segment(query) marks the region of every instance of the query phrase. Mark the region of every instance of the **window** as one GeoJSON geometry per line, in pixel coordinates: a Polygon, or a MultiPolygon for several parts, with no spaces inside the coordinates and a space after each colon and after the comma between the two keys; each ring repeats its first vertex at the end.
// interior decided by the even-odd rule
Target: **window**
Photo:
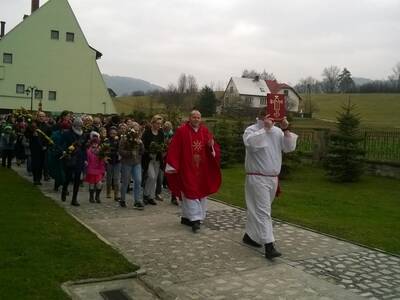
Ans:
{"type": "Polygon", "coordinates": [[[17,84],[16,87],[16,93],[19,94],[24,94],[25,92],[25,85],[23,84],[17,84]]]}
{"type": "Polygon", "coordinates": [[[233,93],[234,91],[234,89],[232,85],[230,88],[230,93],[233,93]]]}
{"type": "Polygon", "coordinates": [[[36,90],[35,93],[35,99],[42,99],[43,97],[43,91],[41,90],[36,90]]]}
{"type": "Polygon", "coordinates": [[[13,60],[13,55],[10,53],[3,53],[3,63],[10,64],[12,64],[13,60]]]}
{"type": "Polygon", "coordinates": [[[49,91],[48,96],[48,100],[56,100],[56,91],[49,91]]]}
{"type": "Polygon", "coordinates": [[[51,39],[55,40],[59,40],[59,31],[55,30],[51,30],[51,39]]]}
{"type": "Polygon", "coordinates": [[[288,90],[284,90],[284,95],[287,96],[288,96],[289,91],[288,90]]]}
{"type": "Polygon", "coordinates": [[[266,99],[267,98],[264,97],[260,98],[260,105],[266,105],[266,99]]]}
{"type": "Polygon", "coordinates": [[[66,34],[66,41],[70,42],[74,42],[74,33],[68,32],[66,34]]]}
{"type": "Polygon", "coordinates": [[[260,86],[260,90],[261,92],[265,92],[265,89],[261,87],[260,86]]]}
{"type": "Polygon", "coordinates": [[[252,104],[252,99],[253,101],[252,97],[246,97],[245,99],[245,103],[248,104],[252,104]]]}

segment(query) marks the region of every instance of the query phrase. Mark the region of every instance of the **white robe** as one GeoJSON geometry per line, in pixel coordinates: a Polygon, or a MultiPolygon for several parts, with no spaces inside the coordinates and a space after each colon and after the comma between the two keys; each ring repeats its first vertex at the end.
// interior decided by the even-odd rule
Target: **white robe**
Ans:
{"type": "Polygon", "coordinates": [[[278,182],[278,176],[281,168],[282,160],[282,152],[289,152],[294,151],[296,147],[297,135],[290,132],[285,135],[280,128],[274,126],[269,130],[264,128],[264,121],[258,121],[257,123],[247,128],[244,133],[243,138],[244,144],[246,148],[245,169],[246,171],[245,194],[247,209],[247,215],[246,232],[252,240],[260,244],[270,243],[275,241],[272,228],[271,207],[273,201],[276,193],[278,182]]]}

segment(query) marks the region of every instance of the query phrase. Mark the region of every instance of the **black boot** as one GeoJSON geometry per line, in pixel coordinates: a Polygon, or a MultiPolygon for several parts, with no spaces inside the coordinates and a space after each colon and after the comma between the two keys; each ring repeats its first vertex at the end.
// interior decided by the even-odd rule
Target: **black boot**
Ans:
{"type": "Polygon", "coordinates": [[[171,204],[173,204],[177,206],[179,206],[179,204],[177,198],[175,196],[171,196],[171,204]]]}
{"type": "Polygon", "coordinates": [[[259,244],[250,238],[247,233],[245,233],[242,240],[245,244],[255,247],[259,248],[262,247],[262,246],[263,245],[259,244]]]}
{"type": "Polygon", "coordinates": [[[77,196],[79,188],[79,186],[75,186],[74,184],[73,190],[73,194],[71,202],[71,205],[76,206],[80,206],[80,205],[77,200],[77,196]]]}
{"type": "Polygon", "coordinates": [[[192,221],[192,230],[195,234],[199,229],[200,231],[200,220],[196,220],[198,221],[192,221]]]}
{"type": "Polygon", "coordinates": [[[95,190],[91,189],[89,191],[89,202],[91,203],[95,203],[94,196],[95,190]]]}
{"type": "Polygon", "coordinates": [[[95,200],[97,203],[101,203],[100,198],[101,189],[96,189],[95,200]]]}
{"type": "Polygon", "coordinates": [[[66,200],[67,194],[67,190],[63,188],[61,194],[61,201],[65,202],[66,200]]]}
{"type": "Polygon", "coordinates": [[[192,227],[193,223],[193,222],[188,219],[189,218],[181,217],[181,224],[186,225],[192,227]]]}
{"type": "Polygon", "coordinates": [[[126,202],[123,200],[119,200],[119,202],[120,206],[125,208],[126,206],[126,202]]]}
{"type": "Polygon", "coordinates": [[[280,257],[282,254],[276,250],[273,243],[269,243],[265,244],[265,256],[266,258],[271,260],[276,257],[280,257]]]}
{"type": "Polygon", "coordinates": [[[73,197],[71,201],[71,205],[74,206],[80,206],[80,204],[78,202],[76,197],[73,197]]]}

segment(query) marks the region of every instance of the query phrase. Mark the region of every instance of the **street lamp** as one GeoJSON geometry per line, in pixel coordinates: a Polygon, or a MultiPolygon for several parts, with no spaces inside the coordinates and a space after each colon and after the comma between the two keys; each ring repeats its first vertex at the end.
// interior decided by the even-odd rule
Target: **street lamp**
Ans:
{"type": "Polygon", "coordinates": [[[25,92],[29,97],[29,95],[31,96],[30,109],[31,113],[33,110],[33,98],[35,94],[36,91],[38,90],[37,87],[33,86],[29,86],[25,91],[25,92]]]}

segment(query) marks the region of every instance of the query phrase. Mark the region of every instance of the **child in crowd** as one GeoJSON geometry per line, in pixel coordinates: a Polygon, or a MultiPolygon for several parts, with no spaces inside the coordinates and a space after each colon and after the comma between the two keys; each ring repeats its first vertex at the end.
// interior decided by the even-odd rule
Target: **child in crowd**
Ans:
{"type": "Polygon", "coordinates": [[[101,203],[100,199],[100,195],[102,188],[102,181],[104,177],[105,173],[105,163],[104,158],[99,156],[100,146],[100,136],[98,132],[92,131],[90,134],[90,144],[87,150],[87,156],[86,167],[87,165],[85,181],[89,183],[89,202],[94,203],[94,202],[101,203]]]}

